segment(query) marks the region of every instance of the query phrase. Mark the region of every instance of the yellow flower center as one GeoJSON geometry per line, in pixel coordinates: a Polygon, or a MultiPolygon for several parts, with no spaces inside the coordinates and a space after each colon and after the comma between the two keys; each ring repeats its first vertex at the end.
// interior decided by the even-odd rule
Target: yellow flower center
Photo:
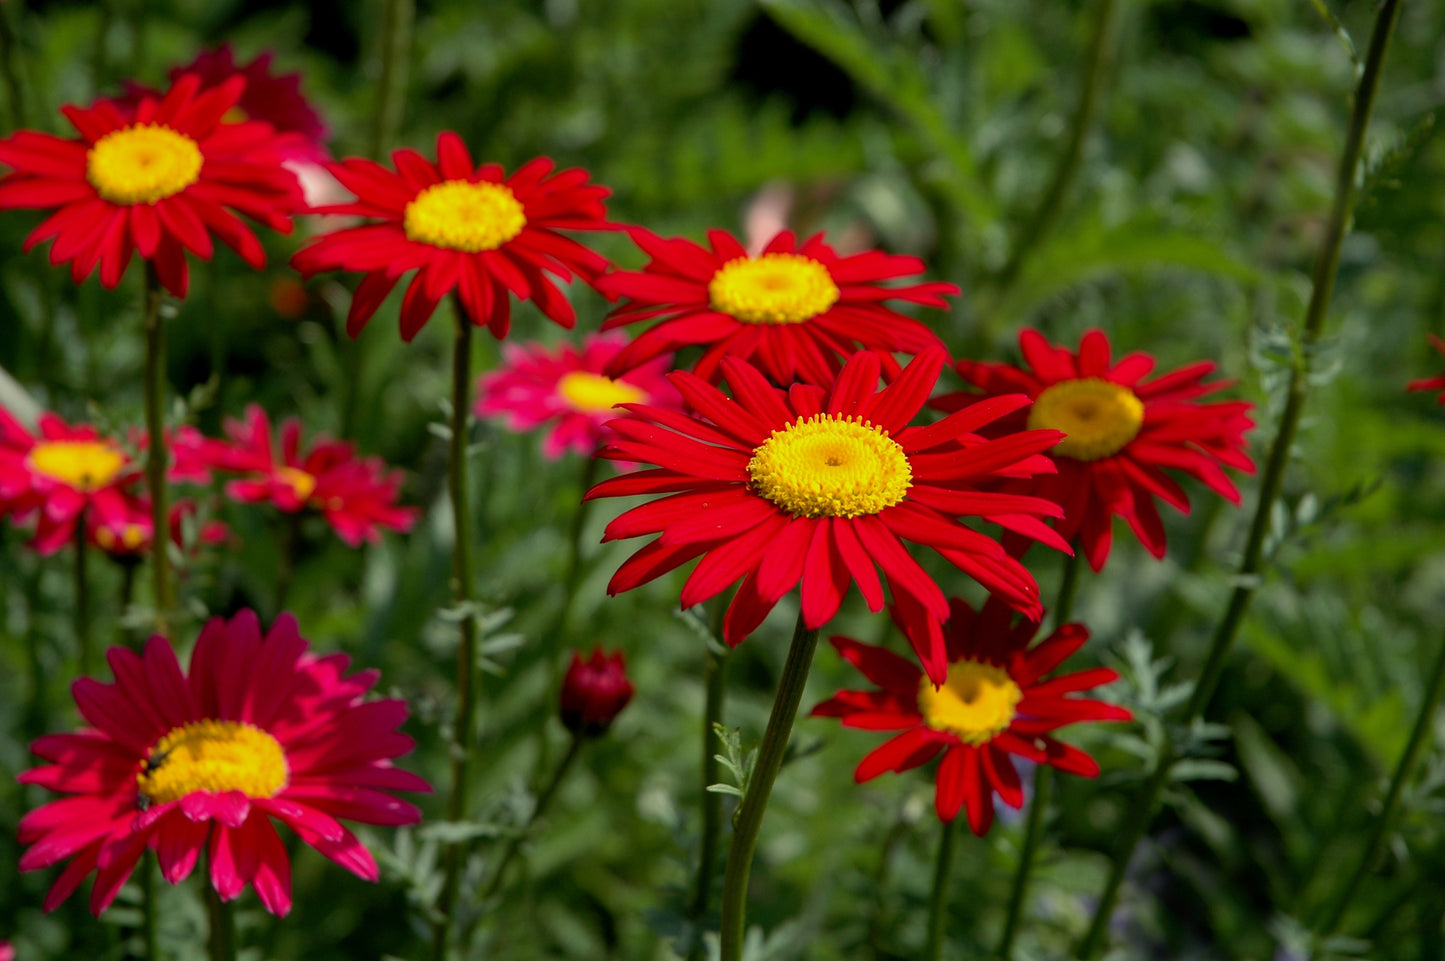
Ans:
{"type": "Polygon", "coordinates": [[[39,443],[30,451],[28,459],[33,469],[78,491],[89,493],[104,487],[111,483],[126,465],[126,457],[119,449],[109,443],[101,441],[49,441],[39,443]]]}
{"type": "Polygon", "coordinates": [[[1136,437],[1143,423],[1144,405],[1128,388],[1097,378],[1085,378],[1059,382],[1043,390],[1034,401],[1026,425],[1031,429],[1047,428],[1060,430],[1069,435],[1053,448],[1051,453],[1084,461],[1095,461],[1115,454],[1136,437]]]}
{"type": "Polygon", "coordinates": [[[252,725],[228,721],[207,720],[188,724],[170,731],[152,747],[137,777],[138,790],[152,804],[171,802],[197,791],[215,792],[239,791],[252,798],[272,798],[285,787],[289,774],[283,748],[271,735],[252,725]]]}
{"type": "Polygon", "coordinates": [[[905,451],[883,430],[860,418],[818,414],[776,431],[753,452],[747,468],[755,492],[796,517],[853,517],[877,513],[904,500],[913,476],[905,451]]]}
{"type": "Polygon", "coordinates": [[[557,392],[571,407],[579,411],[590,413],[607,411],[619,404],[645,402],[647,395],[643,390],[630,383],[587,372],[575,371],[564,375],[558,382],[557,392]]]}
{"type": "Polygon", "coordinates": [[[112,132],[99,139],[87,154],[87,178],[102,198],[116,204],[150,204],[183,191],[198,180],[203,163],[202,151],[194,140],[167,127],[156,124],[136,124],[112,132]]]}
{"type": "Polygon", "coordinates": [[[802,323],[828,310],[838,300],[839,291],[826,267],[818,261],[800,255],[775,253],[755,258],[739,258],[729,262],[716,272],[709,284],[709,296],[713,308],[745,323],[775,325],[802,323]]]}
{"type": "Polygon", "coordinates": [[[1015,716],[1015,710],[1023,695],[1020,688],[1003,668],[973,659],[966,659],[950,664],[945,684],[937,689],[926,675],[919,681],[918,706],[928,727],[954,734],[966,743],[976,745],[985,743],[1006,729],[1015,716]]]}
{"type": "Polygon", "coordinates": [[[517,236],[526,224],[524,208],[507,186],[494,183],[451,180],[424,189],[405,208],[403,226],[408,239],[439,247],[472,253],[496,249],[517,236]]]}
{"type": "Polygon", "coordinates": [[[315,476],[303,470],[287,466],[276,467],[276,478],[289,485],[299,501],[306,502],[311,496],[317,484],[317,480],[315,476]]]}
{"type": "Polygon", "coordinates": [[[95,535],[96,543],[104,550],[109,552],[126,551],[136,551],[142,546],[145,540],[145,529],[138,524],[128,523],[123,528],[119,536],[110,527],[100,527],[96,529],[95,535]]]}

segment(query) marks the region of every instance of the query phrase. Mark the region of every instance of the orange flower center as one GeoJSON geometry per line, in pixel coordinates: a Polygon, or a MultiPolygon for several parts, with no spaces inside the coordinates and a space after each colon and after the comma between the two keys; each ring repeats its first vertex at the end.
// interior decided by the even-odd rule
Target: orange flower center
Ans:
{"type": "Polygon", "coordinates": [[[103,526],[96,529],[95,538],[98,547],[108,552],[134,552],[144,545],[146,537],[146,531],[140,524],[126,523],[119,534],[109,527],[103,526]]]}
{"type": "Polygon", "coordinates": [[[727,263],[715,273],[709,284],[709,296],[713,308],[745,323],[771,325],[800,324],[830,309],[839,297],[839,290],[826,267],[814,259],[794,254],[772,253],[756,258],[737,258],[727,263]]]}
{"type": "Polygon", "coordinates": [[[1031,407],[1027,423],[1030,429],[1048,428],[1062,431],[1068,435],[1053,448],[1052,453],[1085,461],[1094,461],[1116,454],[1137,436],[1144,420],[1144,405],[1132,391],[1120,385],[1096,377],[1057,382],[1040,393],[1031,407]]]}
{"type": "Polygon", "coordinates": [[[151,748],[137,777],[139,793],[151,803],[164,803],[177,800],[197,791],[215,792],[239,791],[252,798],[271,798],[287,785],[289,773],[284,751],[278,741],[268,733],[252,725],[229,721],[205,720],[184,725],[170,731],[151,748]]]}
{"type": "Polygon", "coordinates": [[[558,382],[557,392],[571,407],[581,412],[592,413],[607,411],[619,404],[644,402],[647,397],[646,392],[632,384],[589,372],[573,371],[564,375],[558,382]]]}
{"type": "Polygon", "coordinates": [[[198,144],[190,138],[168,127],[156,124],[135,124],[104,135],[92,146],[87,155],[87,179],[103,199],[120,205],[151,204],[181,192],[199,180],[204,158],[198,144]]]}
{"type": "Polygon", "coordinates": [[[918,694],[918,706],[928,727],[954,734],[966,743],[976,745],[985,743],[1006,729],[1014,718],[1017,706],[1023,695],[1018,685],[1003,668],[979,660],[965,659],[950,664],[945,683],[936,689],[927,676],[920,679],[918,694]]]}
{"type": "Polygon", "coordinates": [[[471,253],[496,249],[519,235],[527,223],[523,206],[506,185],[494,183],[451,180],[423,189],[405,208],[403,222],[405,233],[409,239],[439,247],[471,253]]]}
{"type": "Polygon", "coordinates": [[[280,466],[275,471],[277,479],[290,486],[298,501],[305,502],[309,500],[317,485],[317,480],[315,476],[303,470],[288,466],[280,466]]]}
{"type": "Polygon", "coordinates": [[[885,431],[860,418],[818,414],[776,431],[753,452],[747,468],[755,492],[796,517],[853,517],[877,513],[904,500],[912,480],[910,463],[902,448],[885,431]]]}
{"type": "Polygon", "coordinates": [[[126,456],[113,445],[105,441],[85,440],[81,441],[50,441],[38,443],[28,454],[29,465],[36,471],[81,492],[89,493],[109,485],[120,474],[126,463],[126,456]]]}

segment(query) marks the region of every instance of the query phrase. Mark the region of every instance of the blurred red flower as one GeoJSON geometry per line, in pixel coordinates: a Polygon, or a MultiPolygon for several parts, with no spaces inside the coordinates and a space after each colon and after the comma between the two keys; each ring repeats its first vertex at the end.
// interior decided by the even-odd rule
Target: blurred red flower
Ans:
{"type": "MultiPolygon", "coordinates": [[[[1413,380],[1407,384],[1407,391],[1430,391],[1437,390],[1442,391],[1437,402],[1445,405],[1445,372],[1437,377],[1413,380]]],[[[1432,345],[1440,354],[1445,355],[1445,341],[1433,333],[1428,336],[1432,345]]]]}

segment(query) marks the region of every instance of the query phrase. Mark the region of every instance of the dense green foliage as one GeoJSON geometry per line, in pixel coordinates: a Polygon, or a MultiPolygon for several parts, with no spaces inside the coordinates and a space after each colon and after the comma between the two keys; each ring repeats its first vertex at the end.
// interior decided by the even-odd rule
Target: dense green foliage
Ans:
{"type": "MultiPolygon", "coordinates": [[[[1011,261],[1066,143],[1097,5],[1069,0],[857,0],[431,1],[417,9],[397,142],[430,152],[437,130],[460,132],[477,155],[513,166],[541,153],[587,168],[614,191],[610,215],[671,235],[740,227],[749,198],[772,183],[795,190],[794,224],[926,257],[931,275],[964,288],[952,315],[928,315],[958,356],[1011,360],[1023,324],[1070,343],[1088,326],[1103,327],[1119,351],[1149,350],[1166,369],[1210,358],[1259,406],[1256,459],[1271,435],[1331,194],[1357,67],[1374,11],[1364,0],[1120,0],[1098,110],[1070,190],[1015,268],[1011,261]]],[[[1445,142],[1430,126],[1445,93],[1445,5],[1406,2],[1368,139],[1361,197],[1270,548],[1270,565],[1209,716],[1225,726],[1179,777],[1131,872],[1113,934],[1117,958],[1291,958],[1358,857],[1382,783],[1405,744],[1445,613],[1445,414],[1403,384],[1445,366],[1425,343],[1445,304],[1445,142]]],[[[240,930],[253,958],[421,958],[440,840],[475,837],[472,882],[483,876],[567,742],[553,709],[567,650],[596,643],[623,648],[639,695],[606,738],[589,745],[529,845],[511,886],[482,922],[476,958],[667,959],[686,946],[685,908],[697,849],[704,617],[675,612],[679,574],[613,599],[604,584],[635,544],[595,546],[616,504],[596,504],[583,519],[583,579],[570,619],[558,618],[584,461],[543,459],[538,440],[478,424],[474,452],[479,589],[487,609],[476,819],[443,824],[443,796],[423,801],[430,818],[420,829],[364,833],[383,863],[382,884],[368,887],[296,844],[296,910],[278,923],[243,897],[240,930]]],[[[456,630],[445,615],[451,539],[444,438],[450,317],[439,316],[410,347],[398,342],[393,301],[354,343],[342,330],[349,278],[319,279],[298,317],[278,314],[299,237],[272,238],[259,275],[226,250],[200,269],[169,331],[168,380],[185,416],[212,433],[252,401],[408,469],[405,500],[426,512],[413,532],[355,552],[318,522],[305,526],[287,604],[317,647],[345,650],[411,703],[419,752],[406,763],[443,788],[456,630]]],[[[1193,485],[1194,514],[1168,517],[1170,556],[1158,563],[1122,534],[1104,573],[1084,576],[1075,613],[1095,635],[1076,663],[1112,663],[1126,675],[1111,691],[1146,723],[1095,727],[1079,736],[1105,768],[1099,781],[1062,778],[1018,957],[1062,957],[1084,929],[1128,795],[1152,755],[1172,686],[1192,680],[1227,593],[1256,488],[1249,478],[1239,512],[1193,485]]],[[[878,736],[802,719],[764,826],[748,920],[762,929],[752,960],[917,957],[938,829],[926,772],[853,785],[852,767],[878,736]]],[[[384,3],[109,0],[101,4],[11,1],[0,7],[7,32],[3,126],[62,131],[61,103],[88,102],[130,76],[155,85],[203,46],[228,41],[243,55],[272,48],[333,126],[338,157],[372,150],[384,3]]],[[[0,555],[0,930],[25,960],[122,957],[137,917],[130,891],[97,923],[77,896],[50,917],[38,908],[55,871],[16,874],[15,822],[46,795],[13,783],[35,735],[76,725],[69,554],[39,560],[9,528],[0,555]]],[[[115,291],[79,285],[20,245],[40,215],[6,211],[0,230],[0,403],[126,428],[141,423],[139,270],[115,291]]],[[[1431,747],[1384,860],[1348,913],[1343,931],[1373,942],[1332,946],[1378,959],[1433,957],[1442,945],[1445,755],[1431,747]]],[[[175,631],[189,640],[203,616],[250,606],[274,617],[284,531],[264,510],[226,505],[240,547],[196,563],[182,584],[196,619],[175,631]]],[[[1017,817],[961,844],[951,897],[950,956],[985,957],[996,942],[1023,827],[1017,817]]],[[[797,604],[793,596],[730,659],[726,724],[757,744],[797,604]]],[[[162,893],[164,956],[199,958],[205,921],[194,884],[162,893]]],[[[117,643],[141,628],[145,601],[123,612],[118,569],[96,574],[98,636],[117,643]]],[[[826,647],[814,668],[804,709],[857,677],[826,647]]],[[[889,631],[853,594],[832,629],[874,642],[889,631]]],[[[514,337],[552,341],[568,336],[523,304],[514,337]]],[[[608,305],[578,284],[579,330],[596,329],[608,305]]],[[[1037,550],[1029,562],[1048,598],[1061,564],[1037,550]]],[[[597,246],[628,267],[640,258],[619,234],[597,246]]],[[[930,567],[951,591],[978,596],[952,569],[930,567]]],[[[497,364],[497,344],[478,336],[479,368],[497,364]]]]}

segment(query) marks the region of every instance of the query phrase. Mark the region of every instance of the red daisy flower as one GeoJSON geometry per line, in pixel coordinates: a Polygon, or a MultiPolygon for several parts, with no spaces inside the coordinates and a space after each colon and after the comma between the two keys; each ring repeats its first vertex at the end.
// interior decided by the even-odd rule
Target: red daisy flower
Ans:
{"type": "Polygon", "coordinates": [[[671,357],[667,355],[615,376],[606,375],[608,364],[627,344],[626,334],[587,334],[580,349],[567,343],[554,350],[542,344],[502,344],[503,366],[479,378],[479,396],[474,411],[479,418],[499,418],[510,431],[527,432],[549,423],[553,424],[542,449],[546,457],[556,460],[569,450],[588,457],[610,437],[605,425],[619,414],[615,407],[621,403],[644,403],[676,409],[682,402],[664,375],[670,367],[671,357]]]}
{"type": "Polygon", "coordinates": [[[291,231],[290,215],[303,204],[295,176],[281,165],[273,129],[263,122],[222,123],[242,95],[246,81],[238,76],[202,93],[198,76],[180,78],[162,98],[143,98],[131,117],[104,99],[89,108],[69,106],[62,109],[81,137],[68,139],[26,130],[0,141],[0,163],[15,169],[0,179],[0,209],[60,207],[26,239],[25,250],[54,237],[49,259],[53,265],[70,262],[73,280],[79,284],[99,265],[102,285],[117,287],[134,251],[153,263],[163,287],[182,298],[189,287],[185,249],[206,260],[213,254],[213,233],[259,270],[266,260],[259,241],[233,210],[281,232],[291,231]]]}
{"type": "Polygon", "coordinates": [[[38,421],[39,437],[33,435],[5,409],[0,407],[0,507],[23,520],[37,515],[37,531],[33,547],[44,556],[57,552],[74,537],[76,526],[83,515],[98,523],[122,523],[128,515],[125,487],[139,478],[138,467],[115,441],[104,437],[91,425],[70,425],[53,413],[43,413],[38,421]]]}
{"type": "Polygon", "coordinates": [[[352,444],[319,436],[304,453],[301,446],[301,425],[294,417],[282,423],[279,452],[273,442],[271,422],[260,405],[249,405],[244,422],[228,419],[225,426],[230,441],[203,438],[194,433],[181,434],[175,448],[178,474],[196,478],[207,468],[248,475],[226,483],[226,494],[243,503],[269,502],[284,512],[295,513],[309,508],[318,510],[342,540],[352,547],[379,540],[379,526],[402,533],[411,530],[418,513],[416,509],[396,505],[403,478],[400,471],[389,471],[379,458],[358,458],[352,444]]]}
{"type": "MultiPolygon", "coordinates": [[[[126,495],[123,515],[107,518],[94,514],[87,516],[87,538],[90,543],[112,557],[119,559],[137,559],[147,556],[152,549],[153,527],[150,498],[146,497],[133,498],[126,495]]],[[[177,548],[184,550],[187,546],[184,527],[187,521],[197,516],[197,506],[193,501],[181,499],[170,507],[170,538],[177,548]]],[[[230,530],[222,521],[212,520],[199,524],[192,547],[225,543],[230,537],[230,530]]]]}
{"type": "Polygon", "coordinates": [[[110,904],[148,847],[156,851],[164,878],[174,885],[190,874],[203,850],[207,850],[211,882],[223,900],[234,900],[249,883],[269,912],[284,916],[291,906],[289,858],[271,818],[290,826],[305,843],[362,878],[375,881],[379,873],[371,854],[337,818],[391,827],[419,822],[419,809],[385,792],[431,790],[423,779],[392,766],[391,759],[410,752],[412,739],[394,730],[408,715],[404,700],[362,700],[379,678],[375,670],[345,675],[348,656],[311,654],[292,616],[284,613],[263,637],[255,613],[244,610],[229,621],[213,618],[202,630],[184,674],[167,639],[153,635],[141,656],[118,646],[107,653],[115,684],[82,678],[72,685],[77,707],[91,727],[75,733],[47,735],[32,743],[31,752],[51,763],[22,773],[17,780],[71,796],[44,805],[21,820],[18,839],[29,848],[20,859],[20,871],[43,869],[73,857],[47,895],[43,908],[53,911],[93,870],[97,874],[89,905],[97,916],[110,904]]]}
{"type": "Polygon", "coordinates": [[[716,383],[724,355],[748,359],[780,385],[802,380],[819,384],[832,382],[847,357],[859,348],[879,352],[891,374],[897,371],[891,352],[916,353],[942,345],[937,335],[921,323],[883,305],[885,300],[899,300],[942,309],[948,307],[942,296],[961,292],[952,284],[935,282],[889,287],[879,281],[921,274],[925,265],[917,258],[870,251],[842,258],[817,234],[798,246],[791,230],[777,234],[758,257],[750,257],[741,242],[723,230],[709,231],[710,250],[684,239],[665,239],[642,229],[633,229],[630,236],[652,259],[641,272],[616,271],[596,285],[607,296],[630,298],[604,322],[604,329],[662,318],[660,323],[641,334],[613,362],[618,370],[691,345],[708,346],[693,369],[700,377],[716,383]]]}
{"type": "MultiPolygon", "coordinates": [[[[997,598],[991,598],[978,613],[957,597],[951,601],[952,615],[945,629],[948,663],[946,681],[938,686],[912,663],[884,649],[839,636],[830,639],[841,655],[880,689],[842,691],[813,709],[812,716],[839,717],[844,726],[870,730],[899,730],[903,732],[869,753],[855,770],[855,781],[862,783],[888,771],[905,772],[944,754],[937,774],[936,811],[941,820],[952,821],[965,806],[973,833],[984,836],[993,822],[995,793],[1015,810],[1023,803],[1023,789],[1010,754],[1086,777],[1096,777],[1100,768],[1088,754],[1051,736],[1059,727],[1084,721],[1128,721],[1133,715],[1123,707],[1092,699],[1068,697],[1118,679],[1115,671],[1098,667],[1046,680],[1042,678],[1080,648],[1090,636],[1083,624],[1065,624],[1032,648],[1027,647],[1039,625],[1026,619],[1011,627],[1012,612],[997,598]]],[[[911,636],[919,628],[900,622],[911,636]]]]}
{"type": "Polygon", "coordinates": [[[510,330],[510,295],[533,300],[544,314],[567,329],[575,325],[574,309],[546,273],[570,281],[575,274],[592,283],[609,267],[605,259],[557,231],[610,229],[603,201],[610,189],[589,183],[586,170],[570,169],[553,174],[554,163],[548,158],[535,158],[506,178],[500,164],[475,166],[460,136],[449,131],[438,135],[436,165],[412,149],[393,152],[396,173],[370,160],[351,158],[326,167],[357,198],[356,202],[319,208],[314,212],[358,215],[381,221],[324,235],[296,254],[291,262],[305,277],[331,270],[360,271],[366,275],[358,286],[348,314],[348,333],[356,336],[407,271],[416,271],[402,302],[400,324],[402,340],[411,341],[433,313],[441,298],[454,290],[473,324],[486,325],[499,340],[510,330]]]}
{"type": "Polygon", "coordinates": [[[1055,525],[1066,541],[1079,540],[1093,570],[1100,571],[1110,551],[1113,515],[1123,517],[1142,543],[1156,558],[1165,555],[1165,532],[1154,500],[1156,496],[1187,515],[1191,504],[1182,487],[1162,469],[1169,468],[1188,474],[1237,505],[1241,496],[1222,467],[1253,473],[1254,463],[1244,451],[1243,434],[1254,426],[1249,401],[1200,403],[1196,398],[1229,387],[1230,381],[1203,382],[1216,366],[1206,360],[1145,381],[1156,361],[1145,353],[1132,353],[1112,364],[1109,339],[1098,329],[1085,333],[1077,354],[1064,347],[1052,347],[1038,331],[1023,330],[1019,341],[1026,367],[958,360],[957,371],[984,394],[956,393],[939,399],[937,407],[955,411],[1000,394],[1026,393],[1034,403],[1000,424],[999,428],[1054,428],[1068,435],[1050,453],[1059,466],[1055,476],[1026,484],[1009,484],[1006,489],[1035,494],[1060,504],[1065,514],[1055,525]]]}
{"type": "Polygon", "coordinates": [[[917,639],[919,658],[941,684],[947,669],[939,623],[949,615],[945,594],[902,545],[909,540],[929,547],[1023,612],[1038,613],[1038,589],[1031,575],[994,540],[958,522],[970,514],[1068,550],[1039,516],[1058,516],[1058,507],[1035,497],[979,492],[974,485],[1002,476],[1027,476],[1053,468],[1041,454],[1061,436],[1055,431],[1026,431],[989,442],[972,432],[1027,403],[1025,396],[999,398],[928,426],[909,426],[938,380],[945,358],[942,350],[928,350],[913,360],[886,389],[877,390],[882,364],[874,352],[855,353],[829,388],[796,383],[786,392],[770,385],[758,370],[734,357],[721,361],[733,400],[694,374],[676,371],[670,378],[699,418],[644,405],[624,405],[636,416],[610,422],[617,438],[598,456],[660,465],[600,482],[586,497],[670,494],[626,512],[607,526],[605,540],[660,534],[620,567],[610,582],[609,593],[625,592],[702,555],[680,594],[684,608],[702,602],[743,578],[725,618],[725,638],[735,645],[755,629],[781,597],[801,581],[802,614],[807,628],[819,628],[834,615],[853,582],[874,612],[882,609],[885,595],[875,566],[880,567],[897,605],[930,613],[931,637],[917,639]]]}
{"type": "MultiPolygon", "coordinates": [[[[256,120],[270,124],[277,133],[276,148],[285,159],[319,163],[330,158],[324,142],[329,138],[328,128],[317,112],[300,92],[301,75],[297,73],[272,74],[273,51],[264,51],[246,65],[237,64],[230,43],[215,49],[201,51],[190,64],[171,68],[168,76],[173,83],[188,73],[199,76],[203,90],[219,86],[234,76],[241,76],[246,83],[242,96],[223,118],[229,122],[256,120]]],[[[113,101],[123,110],[133,111],[145,97],[160,98],[161,93],[134,81],[125,81],[125,95],[113,101]]]]}
{"type": "MultiPolygon", "coordinates": [[[[1445,372],[1437,377],[1413,380],[1407,384],[1407,391],[1429,391],[1438,390],[1442,392],[1438,399],[1438,403],[1445,404],[1445,372]]],[[[1440,354],[1445,355],[1445,340],[1432,333],[1429,336],[1432,345],[1440,354]]]]}

